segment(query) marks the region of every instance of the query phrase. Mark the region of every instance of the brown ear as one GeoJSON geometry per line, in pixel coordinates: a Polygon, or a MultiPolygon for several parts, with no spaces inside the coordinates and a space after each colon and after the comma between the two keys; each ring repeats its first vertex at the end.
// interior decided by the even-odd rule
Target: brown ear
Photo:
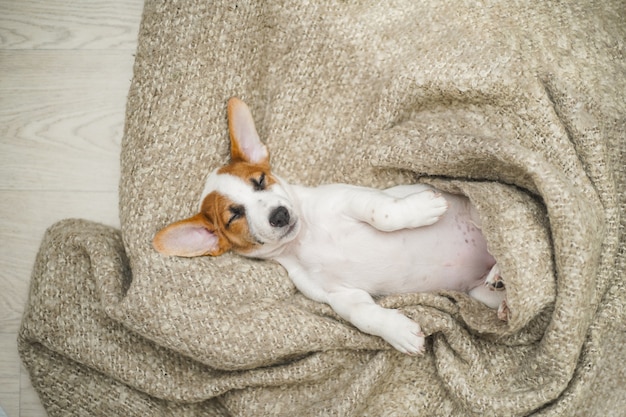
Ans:
{"type": "Polygon", "coordinates": [[[216,256],[220,255],[225,252],[229,248],[221,246],[219,237],[217,236],[211,223],[201,214],[198,214],[193,217],[170,224],[158,232],[153,239],[153,246],[158,252],[169,256],[190,257],[201,256],[205,255],[216,256]]]}
{"type": "Polygon", "coordinates": [[[265,164],[269,164],[269,153],[266,147],[260,139],[256,130],[253,118],[247,105],[242,101],[234,97],[228,101],[228,121],[231,144],[231,161],[236,162],[241,161],[251,163],[256,165],[265,164]]]}

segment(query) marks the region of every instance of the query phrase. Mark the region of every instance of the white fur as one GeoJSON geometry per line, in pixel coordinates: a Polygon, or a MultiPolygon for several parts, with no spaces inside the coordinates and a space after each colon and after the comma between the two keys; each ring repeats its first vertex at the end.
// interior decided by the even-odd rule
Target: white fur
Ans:
{"type": "Polygon", "coordinates": [[[363,331],[383,338],[401,352],[415,354],[423,352],[424,337],[418,324],[398,311],[381,308],[374,301],[371,295],[433,291],[446,289],[468,292],[491,307],[498,307],[504,293],[484,290],[485,278],[496,262],[489,253],[480,229],[480,218],[465,197],[438,192],[428,186],[419,184],[394,187],[386,190],[378,190],[341,184],[327,185],[313,188],[291,185],[281,179],[266,191],[255,191],[251,185],[236,177],[214,172],[208,178],[203,197],[211,191],[222,193],[234,202],[245,207],[250,231],[261,245],[247,256],[275,260],[285,267],[297,288],[309,298],[329,304],[341,316],[363,331]],[[289,224],[279,228],[270,226],[268,219],[272,210],[279,206],[286,207],[290,216],[289,224]]]}
{"type": "MultiPolygon", "coordinates": [[[[280,206],[286,207],[289,212],[294,214],[290,226],[295,224],[297,217],[287,194],[279,184],[274,186],[271,193],[265,192],[261,193],[252,191],[251,184],[238,177],[228,174],[219,174],[215,170],[207,179],[203,192],[201,202],[210,192],[215,191],[227,197],[232,201],[245,207],[247,219],[251,234],[255,237],[256,241],[270,248],[276,242],[283,241],[287,238],[286,233],[290,228],[284,229],[272,227],[268,221],[271,210],[280,206]]],[[[294,237],[297,230],[292,229],[291,233],[294,237]]]]}
{"type": "MultiPolygon", "coordinates": [[[[493,308],[501,306],[501,317],[508,315],[502,291],[491,291],[499,280],[499,271],[482,235],[480,218],[467,198],[437,191],[426,185],[405,185],[382,190],[338,184],[310,188],[292,185],[277,177],[277,182],[265,189],[253,185],[249,178],[242,179],[216,170],[209,175],[202,196],[216,191],[244,208],[249,231],[257,245],[246,256],[276,260],[285,267],[297,288],[307,297],[328,304],[342,317],[364,332],[382,337],[398,350],[410,354],[420,354],[424,348],[424,337],[418,324],[397,310],[385,309],[376,304],[372,296],[398,293],[452,290],[468,292],[471,296],[493,308]],[[280,211],[280,221],[270,219],[280,211]]],[[[220,254],[229,247],[222,247],[206,217],[201,213],[194,217],[174,223],[157,233],[154,240],[154,247],[162,253],[180,256],[196,256],[204,254],[220,254]]],[[[228,105],[229,122],[231,137],[231,157],[233,163],[244,162],[269,168],[269,152],[258,136],[249,109],[240,99],[231,98],[228,105]]]]}

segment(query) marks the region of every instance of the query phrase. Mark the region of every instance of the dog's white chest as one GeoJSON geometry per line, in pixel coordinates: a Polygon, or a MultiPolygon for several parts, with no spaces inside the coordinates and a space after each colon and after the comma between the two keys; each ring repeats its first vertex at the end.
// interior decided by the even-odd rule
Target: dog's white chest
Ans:
{"type": "MultiPolygon", "coordinates": [[[[386,232],[382,232],[364,222],[354,219],[342,212],[344,194],[339,186],[331,186],[320,189],[305,190],[300,196],[303,220],[306,224],[296,240],[291,244],[287,254],[277,258],[292,274],[295,264],[301,273],[306,272],[307,278],[327,293],[345,288],[359,288],[371,294],[383,294],[430,291],[444,289],[467,291],[478,285],[494,263],[486,248],[486,242],[476,224],[468,200],[462,197],[446,194],[449,205],[447,212],[440,220],[430,226],[386,232]]],[[[387,190],[390,194],[401,197],[415,192],[417,185],[397,187],[387,190]]]]}

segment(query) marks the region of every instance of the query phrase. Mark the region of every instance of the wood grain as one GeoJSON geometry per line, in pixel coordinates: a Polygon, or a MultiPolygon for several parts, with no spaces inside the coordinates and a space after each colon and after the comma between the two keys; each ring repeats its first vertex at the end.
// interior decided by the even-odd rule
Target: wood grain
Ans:
{"type": "Polygon", "coordinates": [[[137,28],[143,5],[141,1],[112,0],[108,1],[93,0],[70,1],[66,0],[3,0],[0,4],[0,49],[99,49],[103,50],[120,49],[134,50],[136,43],[137,28]]]}
{"type": "Polygon", "coordinates": [[[17,333],[26,301],[33,263],[45,230],[55,222],[64,218],[79,217],[119,227],[118,210],[119,154],[123,128],[126,97],[131,80],[137,34],[143,5],[143,0],[1,0],[0,5],[0,406],[11,417],[40,417],[46,415],[24,369],[20,364],[16,348],[17,333]]]}
{"type": "Polygon", "coordinates": [[[1,398],[0,405],[8,416],[15,416],[19,415],[20,388],[20,384],[15,382],[20,380],[20,364],[17,352],[17,345],[15,333],[0,333],[0,393],[4,393],[1,398]]]}
{"type": "Polygon", "coordinates": [[[132,72],[133,54],[126,52],[66,51],[57,52],[41,51],[1,51],[0,57],[0,88],[0,190],[52,190],[110,191],[117,188],[119,167],[118,163],[120,143],[123,131],[125,102],[132,72]]]}

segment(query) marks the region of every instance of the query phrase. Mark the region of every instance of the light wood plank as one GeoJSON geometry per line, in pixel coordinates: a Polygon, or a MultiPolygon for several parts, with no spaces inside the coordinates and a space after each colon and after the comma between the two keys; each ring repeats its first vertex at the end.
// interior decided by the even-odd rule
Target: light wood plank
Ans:
{"type": "Polygon", "coordinates": [[[17,348],[16,333],[0,333],[0,405],[8,416],[19,416],[20,391],[20,363],[17,348]]]}
{"type": "Polygon", "coordinates": [[[47,415],[30,383],[27,371],[19,363],[16,348],[17,332],[26,300],[33,263],[44,231],[57,220],[70,217],[85,218],[118,227],[117,186],[119,178],[119,155],[123,126],[125,101],[130,83],[143,0],[0,0],[0,405],[10,417],[41,417],[47,415]]]}
{"type": "Polygon", "coordinates": [[[91,193],[87,192],[60,192],[0,191],[0,264],[0,300],[0,333],[16,333],[19,327],[30,284],[30,277],[36,254],[45,230],[55,222],[65,218],[82,218],[99,222],[115,227],[119,227],[118,205],[118,192],[91,193]]]}
{"type": "Polygon", "coordinates": [[[49,0],[44,1],[32,0],[1,0],[0,5],[0,48],[7,49],[134,49],[136,44],[137,29],[143,6],[143,0],[83,0],[79,1],[49,0]]]}
{"type": "Polygon", "coordinates": [[[133,62],[132,54],[123,52],[101,53],[93,51],[66,51],[62,52],[32,51],[6,52],[0,52],[0,190],[61,190],[106,191],[116,190],[119,179],[119,152],[124,123],[126,97],[129,88],[133,62]]]}
{"type": "MultiPolygon", "coordinates": [[[[134,50],[108,51],[81,51],[71,50],[49,51],[43,50],[35,51],[4,50],[0,49],[0,89],[7,92],[13,90],[19,92],[26,90],[45,91],[51,94],[57,94],[67,90],[73,91],[86,89],[102,93],[104,90],[127,91],[132,77],[132,68],[134,61],[134,50]]],[[[12,97],[0,97],[3,102],[10,102],[12,97]]]]}
{"type": "MultiPolygon", "coordinates": [[[[123,111],[117,105],[78,101],[73,102],[63,101],[63,111],[56,111],[53,104],[30,110],[31,120],[21,125],[17,123],[7,123],[5,128],[14,130],[5,135],[0,142],[0,190],[54,190],[107,191],[116,190],[119,182],[119,159],[120,145],[123,128],[123,111]]],[[[0,115],[0,125],[4,119],[0,115]]]]}

